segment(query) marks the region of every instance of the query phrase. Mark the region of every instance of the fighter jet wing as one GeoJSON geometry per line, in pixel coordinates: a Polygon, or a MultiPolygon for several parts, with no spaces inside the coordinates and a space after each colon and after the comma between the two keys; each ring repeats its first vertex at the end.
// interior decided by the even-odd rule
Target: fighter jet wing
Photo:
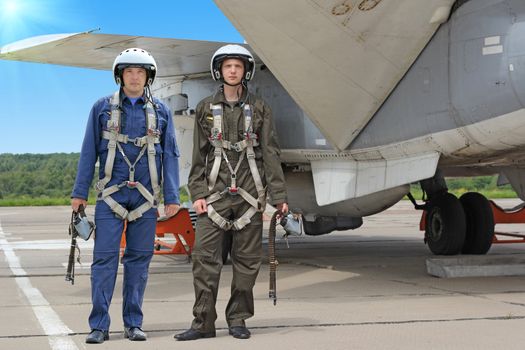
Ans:
{"type": "Polygon", "coordinates": [[[448,19],[451,7],[456,0],[302,0],[214,0],[217,4],[289,93],[308,115],[334,147],[339,150],[346,149],[371,118],[412,64],[440,25],[448,19]]]}
{"type": "Polygon", "coordinates": [[[139,36],[96,34],[92,32],[77,33],[47,35],[34,37],[16,42],[5,46],[0,49],[0,59],[44,63],[107,70],[111,70],[114,59],[118,53],[129,47],[141,47],[152,53],[159,67],[158,77],[186,75],[209,72],[209,60],[213,53],[225,43],[216,42],[145,37],[139,36]]]}

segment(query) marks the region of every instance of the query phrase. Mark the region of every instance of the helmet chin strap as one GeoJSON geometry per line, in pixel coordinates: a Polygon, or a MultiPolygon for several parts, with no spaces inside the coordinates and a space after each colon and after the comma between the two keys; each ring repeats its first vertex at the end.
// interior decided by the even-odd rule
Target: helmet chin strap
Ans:
{"type": "Polygon", "coordinates": [[[222,80],[224,84],[229,86],[236,87],[240,85],[245,86],[244,81],[244,79],[240,80],[242,81],[237,84],[231,84],[227,82],[223,79],[222,80]]]}

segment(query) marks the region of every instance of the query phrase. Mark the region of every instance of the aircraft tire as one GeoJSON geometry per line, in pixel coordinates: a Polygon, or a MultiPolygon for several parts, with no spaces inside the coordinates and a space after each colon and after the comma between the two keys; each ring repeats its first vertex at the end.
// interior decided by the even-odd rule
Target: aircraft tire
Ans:
{"type": "Polygon", "coordinates": [[[481,194],[474,192],[464,193],[460,198],[460,200],[464,210],[466,218],[466,231],[465,242],[462,249],[462,254],[486,254],[491,247],[494,234],[494,226],[495,228],[493,213],[489,201],[481,194]]]}
{"type": "Polygon", "coordinates": [[[229,232],[225,232],[224,235],[223,239],[222,256],[222,260],[225,266],[228,262],[228,258],[230,255],[232,247],[233,239],[233,235],[229,232]]]}
{"type": "Polygon", "coordinates": [[[430,206],[426,216],[426,223],[425,238],[431,252],[437,255],[455,255],[461,252],[465,240],[466,228],[466,219],[464,211],[460,201],[452,194],[446,192],[434,198],[430,201],[430,206]]]}

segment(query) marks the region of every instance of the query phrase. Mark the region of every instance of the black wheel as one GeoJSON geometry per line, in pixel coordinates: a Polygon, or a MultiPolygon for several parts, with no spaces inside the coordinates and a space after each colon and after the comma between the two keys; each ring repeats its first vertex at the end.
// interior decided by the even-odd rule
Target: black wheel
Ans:
{"type": "Polygon", "coordinates": [[[490,203],[483,195],[474,192],[470,192],[464,194],[459,198],[464,210],[466,218],[466,234],[465,241],[463,246],[462,253],[467,254],[486,254],[491,247],[494,234],[494,227],[495,227],[493,214],[490,203]]]}
{"type": "Polygon", "coordinates": [[[223,264],[227,264],[230,253],[232,248],[232,244],[233,238],[232,233],[228,232],[224,233],[223,241],[222,254],[222,258],[223,264]]]}
{"type": "Polygon", "coordinates": [[[460,201],[452,194],[447,192],[437,196],[431,200],[426,216],[426,225],[425,238],[430,250],[437,255],[455,255],[461,252],[465,240],[466,228],[466,220],[464,211],[460,201]]]}

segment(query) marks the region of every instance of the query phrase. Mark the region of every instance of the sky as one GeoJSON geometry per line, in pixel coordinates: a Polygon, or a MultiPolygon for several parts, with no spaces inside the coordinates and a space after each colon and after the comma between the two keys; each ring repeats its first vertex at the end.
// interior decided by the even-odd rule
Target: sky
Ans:
{"type": "MultiPolygon", "coordinates": [[[[179,0],[161,1],[113,0],[0,0],[0,47],[16,41],[39,35],[83,32],[99,28],[99,33],[243,43],[242,37],[211,0],[179,0]]],[[[0,153],[32,153],[79,152],[88,116],[92,105],[98,98],[112,93],[116,88],[111,72],[43,64],[19,62],[0,60],[0,94],[2,101],[0,108],[0,153]]]]}

